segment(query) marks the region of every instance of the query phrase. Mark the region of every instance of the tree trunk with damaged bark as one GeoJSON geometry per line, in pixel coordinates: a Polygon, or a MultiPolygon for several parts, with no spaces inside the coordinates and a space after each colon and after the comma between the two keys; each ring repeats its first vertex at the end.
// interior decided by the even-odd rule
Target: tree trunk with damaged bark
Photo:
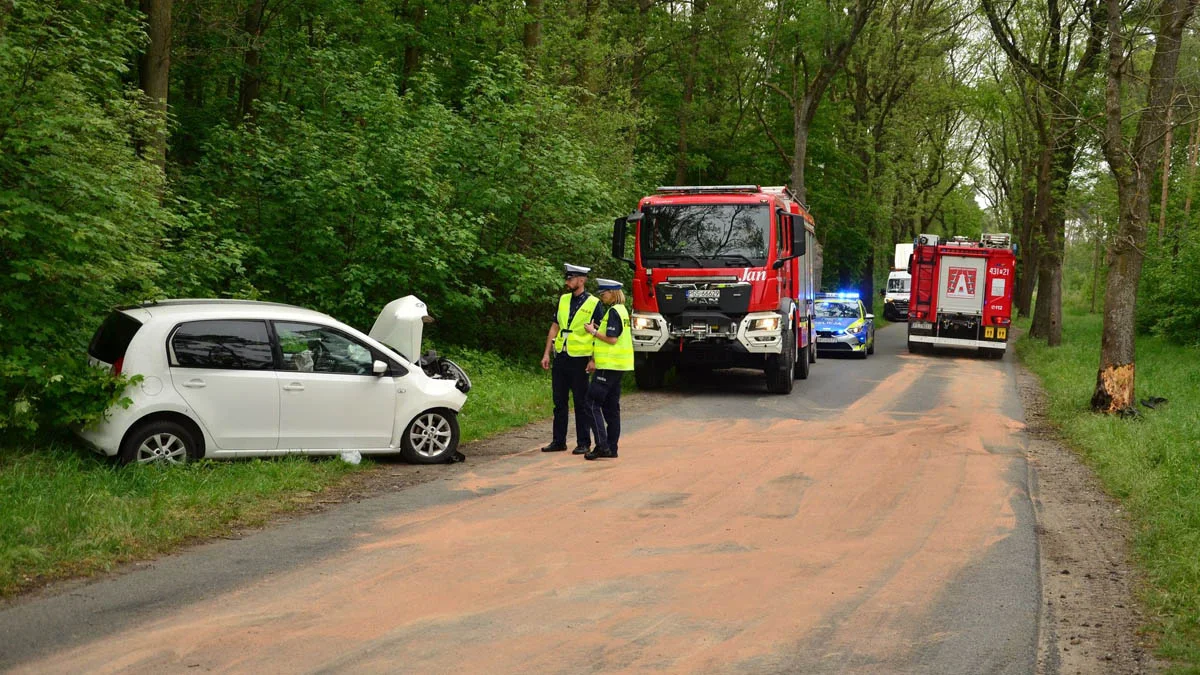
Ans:
{"type": "Polygon", "coordinates": [[[1195,11],[1198,0],[1164,0],[1153,14],[1159,17],[1144,106],[1140,112],[1131,145],[1121,132],[1125,114],[1122,104],[1122,86],[1127,60],[1121,0],[1107,0],[1108,17],[1109,63],[1105,102],[1106,125],[1102,140],[1103,150],[1118,187],[1119,225],[1109,249],[1110,269],[1105,292],[1104,319],[1099,366],[1091,406],[1097,412],[1117,413],[1135,408],[1135,355],[1134,324],[1137,289],[1142,269],[1149,217],[1150,181],[1157,166],[1162,145],[1157,141],[1165,135],[1169,110],[1178,65],[1182,32],[1195,11]]]}

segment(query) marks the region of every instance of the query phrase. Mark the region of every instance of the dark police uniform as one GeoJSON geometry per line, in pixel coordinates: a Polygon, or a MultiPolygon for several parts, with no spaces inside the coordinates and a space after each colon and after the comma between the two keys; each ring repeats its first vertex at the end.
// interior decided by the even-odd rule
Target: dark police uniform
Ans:
{"type": "MultiPolygon", "coordinates": [[[[574,401],[577,448],[585,450],[591,447],[590,430],[591,426],[587,406],[588,375],[586,369],[592,355],[572,356],[567,352],[569,340],[563,340],[561,349],[554,353],[552,368],[552,394],[554,410],[552,447],[565,447],[568,421],[568,395],[574,401]]],[[[576,314],[591,296],[585,291],[570,298],[569,313],[566,326],[559,325],[560,333],[569,331],[569,326],[577,324],[576,314]]],[[[582,324],[600,321],[604,315],[604,305],[596,301],[592,316],[582,323],[577,331],[583,331],[582,324]]],[[[557,311],[552,322],[557,325],[559,320],[557,311]]]]}
{"type": "MultiPolygon", "coordinates": [[[[615,457],[617,453],[621,428],[620,421],[620,396],[624,371],[597,368],[593,374],[588,390],[588,399],[597,451],[606,449],[615,457]]],[[[616,309],[610,307],[606,311],[604,335],[611,338],[620,338],[624,329],[623,322],[616,309]]]]}

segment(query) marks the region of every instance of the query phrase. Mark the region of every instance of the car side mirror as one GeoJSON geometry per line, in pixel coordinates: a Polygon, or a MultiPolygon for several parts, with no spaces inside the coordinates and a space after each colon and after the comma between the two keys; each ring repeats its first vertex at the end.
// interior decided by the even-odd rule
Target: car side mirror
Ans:
{"type": "Polygon", "coordinates": [[[372,371],[375,376],[381,376],[385,375],[388,371],[388,364],[381,360],[375,360],[372,367],[372,371]]]}
{"type": "Polygon", "coordinates": [[[872,314],[866,314],[865,318],[868,320],[872,320],[876,317],[872,314]]]}

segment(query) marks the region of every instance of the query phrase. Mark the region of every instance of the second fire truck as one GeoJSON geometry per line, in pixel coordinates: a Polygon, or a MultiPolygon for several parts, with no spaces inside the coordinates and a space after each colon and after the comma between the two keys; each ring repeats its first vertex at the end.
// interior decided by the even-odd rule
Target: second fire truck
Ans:
{"type": "Polygon", "coordinates": [[[1011,320],[1015,257],[1008,234],[984,234],[978,241],[960,237],[942,241],[937,235],[923,234],[915,242],[910,264],[911,284],[908,311],[908,347],[910,352],[919,353],[936,346],[975,349],[992,358],[1002,358],[1006,350],[1011,320]]]}

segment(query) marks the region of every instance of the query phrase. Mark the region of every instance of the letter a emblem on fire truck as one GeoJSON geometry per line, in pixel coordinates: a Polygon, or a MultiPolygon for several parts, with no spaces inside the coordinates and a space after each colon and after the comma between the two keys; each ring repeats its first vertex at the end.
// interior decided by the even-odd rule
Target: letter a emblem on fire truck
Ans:
{"type": "Polygon", "coordinates": [[[977,270],[971,268],[953,267],[949,267],[948,281],[947,285],[946,294],[949,297],[962,298],[973,298],[975,294],[975,290],[977,277],[977,270]]]}

